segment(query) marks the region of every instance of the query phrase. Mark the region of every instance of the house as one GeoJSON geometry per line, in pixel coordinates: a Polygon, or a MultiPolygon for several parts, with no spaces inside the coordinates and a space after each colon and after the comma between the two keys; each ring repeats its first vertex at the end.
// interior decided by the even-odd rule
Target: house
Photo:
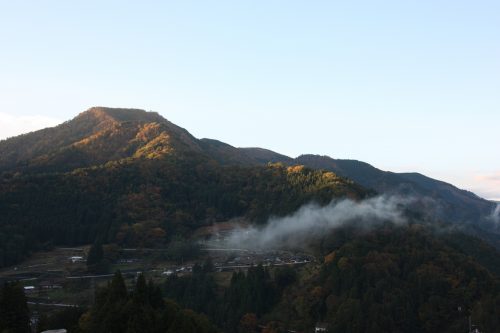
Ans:
{"type": "Polygon", "coordinates": [[[477,326],[476,325],[472,325],[470,329],[470,333],[481,333],[477,326]]]}
{"type": "Polygon", "coordinates": [[[174,274],[175,273],[171,270],[167,270],[163,272],[162,275],[166,276],[170,276],[174,274]]]}
{"type": "Polygon", "coordinates": [[[70,259],[72,263],[83,262],[84,260],[85,259],[81,256],[73,256],[68,259],[70,259]]]}
{"type": "Polygon", "coordinates": [[[24,288],[23,288],[25,293],[27,294],[32,293],[35,291],[35,287],[33,286],[24,286],[24,288]]]}
{"type": "Polygon", "coordinates": [[[324,332],[328,332],[328,328],[327,330],[328,324],[326,323],[317,323],[315,327],[315,333],[324,332]]]}
{"type": "Polygon", "coordinates": [[[62,285],[55,283],[51,281],[41,281],[39,285],[40,289],[62,289],[62,285]]]}

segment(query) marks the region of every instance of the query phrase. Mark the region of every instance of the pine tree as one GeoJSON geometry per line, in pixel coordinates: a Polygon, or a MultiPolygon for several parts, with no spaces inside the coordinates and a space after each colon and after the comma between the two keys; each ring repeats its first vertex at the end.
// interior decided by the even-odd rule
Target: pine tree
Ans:
{"type": "Polygon", "coordinates": [[[19,333],[30,332],[29,323],[29,311],[24,293],[23,287],[17,283],[6,283],[3,287],[0,294],[0,332],[6,332],[19,333]]]}
{"type": "Polygon", "coordinates": [[[141,305],[145,305],[149,303],[148,294],[148,289],[145,278],[143,274],[140,274],[138,277],[133,295],[133,299],[134,303],[141,305]]]}
{"type": "Polygon", "coordinates": [[[127,289],[122,275],[120,271],[121,270],[117,270],[114,275],[112,280],[109,286],[109,297],[108,301],[116,303],[116,302],[126,300],[127,298],[127,289]]]}
{"type": "Polygon", "coordinates": [[[96,240],[96,241],[91,247],[89,251],[87,260],[86,265],[87,263],[87,268],[89,271],[98,272],[103,272],[107,269],[105,269],[104,256],[102,244],[99,240],[96,240]]]}

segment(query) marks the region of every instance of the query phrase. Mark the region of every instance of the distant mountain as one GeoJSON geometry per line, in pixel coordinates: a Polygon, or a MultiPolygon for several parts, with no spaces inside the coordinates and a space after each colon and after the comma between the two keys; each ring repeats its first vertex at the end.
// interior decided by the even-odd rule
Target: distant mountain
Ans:
{"type": "Polygon", "coordinates": [[[397,173],[380,170],[366,163],[354,160],[345,160],[333,159],[327,156],[309,155],[301,155],[294,161],[312,168],[329,170],[353,180],[361,185],[375,190],[380,193],[419,197],[433,198],[434,202],[429,202],[427,208],[434,207],[433,214],[439,219],[452,220],[473,223],[490,215],[495,207],[493,202],[483,199],[471,192],[459,189],[453,185],[416,173],[397,173]]]}
{"type": "Polygon", "coordinates": [[[259,148],[239,148],[243,153],[257,163],[263,164],[272,163],[282,163],[290,165],[296,164],[294,159],[290,157],[283,155],[267,149],[259,148]]]}
{"type": "Polygon", "coordinates": [[[200,140],[200,145],[205,153],[212,158],[216,160],[220,163],[226,165],[259,165],[258,161],[248,156],[240,149],[232,146],[223,142],[217,140],[204,138],[200,140]]]}
{"type": "Polygon", "coordinates": [[[312,155],[302,155],[294,159],[268,150],[250,148],[240,148],[243,152],[257,163],[281,162],[287,165],[300,164],[311,168],[329,170],[341,176],[348,178],[365,187],[383,194],[399,195],[418,198],[426,198],[425,207],[428,213],[432,213],[433,217],[438,219],[457,222],[461,222],[473,224],[481,220],[483,225],[490,229],[496,227],[487,219],[495,209],[495,203],[479,197],[473,193],[456,187],[445,182],[434,179],[418,173],[396,173],[388,171],[383,171],[367,163],[355,160],[339,159],[334,159],[328,156],[312,155]]]}

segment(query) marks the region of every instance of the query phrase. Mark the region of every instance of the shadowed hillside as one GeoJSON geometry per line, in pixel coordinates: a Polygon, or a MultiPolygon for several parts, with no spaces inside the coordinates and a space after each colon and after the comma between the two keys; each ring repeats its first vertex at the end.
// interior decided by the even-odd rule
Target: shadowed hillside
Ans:
{"type": "Polygon", "coordinates": [[[174,236],[189,237],[196,228],[242,216],[251,221],[264,222],[271,215],[283,216],[297,210],[301,205],[313,201],[326,204],[335,198],[361,199],[368,194],[362,187],[331,172],[279,165],[258,165],[235,148],[214,140],[197,140],[186,131],[154,113],[131,109],[92,108],[64,124],[0,142],[2,160],[0,178],[0,266],[16,263],[31,251],[53,245],[72,245],[93,243],[98,236],[103,242],[116,242],[123,246],[164,247],[174,236]]]}

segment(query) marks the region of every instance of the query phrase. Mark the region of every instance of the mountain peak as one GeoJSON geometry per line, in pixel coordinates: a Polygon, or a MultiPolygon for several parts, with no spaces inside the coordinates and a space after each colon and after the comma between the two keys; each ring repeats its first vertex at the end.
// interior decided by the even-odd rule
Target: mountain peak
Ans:
{"type": "Polygon", "coordinates": [[[16,137],[0,142],[0,172],[14,169],[37,172],[69,171],[77,168],[100,165],[111,161],[115,161],[125,158],[157,158],[168,155],[181,154],[189,151],[201,152],[197,139],[184,129],[170,122],[155,112],[149,112],[141,109],[125,108],[91,107],[71,120],[52,128],[48,128],[16,137]]]}
{"type": "Polygon", "coordinates": [[[84,119],[93,118],[102,121],[125,122],[131,121],[150,122],[163,122],[167,120],[161,116],[156,112],[149,112],[141,109],[127,108],[115,108],[96,106],[98,107],[93,107],[79,114],[75,119],[84,119]]]}

